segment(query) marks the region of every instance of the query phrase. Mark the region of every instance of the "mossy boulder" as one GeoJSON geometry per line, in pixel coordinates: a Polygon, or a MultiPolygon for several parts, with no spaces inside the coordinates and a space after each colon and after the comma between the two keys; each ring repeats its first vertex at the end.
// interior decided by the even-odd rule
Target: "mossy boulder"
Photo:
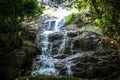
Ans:
{"type": "Polygon", "coordinates": [[[88,79],[76,78],[72,77],[60,76],[49,76],[41,75],[37,75],[39,76],[29,77],[22,77],[15,79],[18,80],[86,80],[88,79]]]}

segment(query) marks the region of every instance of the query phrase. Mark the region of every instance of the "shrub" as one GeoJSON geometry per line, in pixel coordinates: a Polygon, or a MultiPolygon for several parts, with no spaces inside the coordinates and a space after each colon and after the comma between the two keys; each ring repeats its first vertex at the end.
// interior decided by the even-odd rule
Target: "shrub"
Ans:
{"type": "Polygon", "coordinates": [[[65,25],[67,25],[71,23],[74,19],[75,15],[73,12],[71,15],[70,13],[69,17],[68,15],[65,21],[65,25]]]}

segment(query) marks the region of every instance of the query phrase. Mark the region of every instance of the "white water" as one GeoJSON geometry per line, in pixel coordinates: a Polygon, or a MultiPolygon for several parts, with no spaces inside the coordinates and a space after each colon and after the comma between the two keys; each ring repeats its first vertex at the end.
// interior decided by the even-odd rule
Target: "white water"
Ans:
{"type": "MultiPolygon", "coordinates": [[[[35,68],[33,72],[32,71],[32,75],[43,74],[48,75],[52,75],[56,76],[59,75],[59,69],[58,71],[55,67],[55,62],[58,62],[58,60],[53,58],[52,55],[52,47],[53,47],[51,42],[49,40],[49,35],[50,35],[56,32],[60,32],[62,27],[63,27],[66,17],[67,16],[62,16],[64,17],[61,17],[57,19],[50,19],[45,21],[44,24],[46,24],[42,27],[44,28],[45,26],[45,30],[44,32],[40,34],[41,39],[40,44],[39,42],[37,46],[41,49],[41,54],[36,57],[36,60],[34,64],[34,68],[35,68]]],[[[58,50],[58,54],[64,54],[65,48],[68,43],[69,37],[68,39],[67,32],[68,31],[64,31],[65,33],[63,37],[62,42],[60,45],[59,49],[58,50]]],[[[72,76],[72,72],[71,67],[70,65],[66,64],[66,69],[67,67],[66,73],[68,76],[72,76]]],[[[71,47],[72,49],[72,46],[71,47]]]]}
{"type": "MultiPolygon", "coordinates": [[[[42,54],[37,56],[36,60],[37,59],[39,60],[37,61],[36,61],[34,67],[35,65],[35,71],[32,72],[33,75],[38,74],[54,75],[58,75],[59,74],[58,69],[57,71],[54,67],[54,60],[51,56],[52,50],[52,43],[49,42],[49,34],[53,33],[51,32],[53,31],[44,31],[41,35],[41,39],[42,39],[40,43],[39,42],[38,46],[41,47],[42,54]]],[[[49,29],[49,26],[48,27],[49,29]]]]}
{"type": "Polygon", "coordinates": [[[62,41],[62,45],[61,43],[60,47],[58,51],[58,54],[64,54],[65,48],[65,47],[67,44],[68,39],[67,32],[65,32],[64,37],[62,41]]]}
{"type": "Polygon", "coordinates": [[[73,73],[72,72],[71,67],[68,63],[67,68],[66,74],[69,76],[72,76],[73,73]]]}
{"type": "Polygon", "coordinates": [[[66,16],[62,17],[58,18],[60,19],[56,19],[56,22],[54,28],[55,31],[59,31],[61,27],[63,27],[65,20],[66,16]]]}

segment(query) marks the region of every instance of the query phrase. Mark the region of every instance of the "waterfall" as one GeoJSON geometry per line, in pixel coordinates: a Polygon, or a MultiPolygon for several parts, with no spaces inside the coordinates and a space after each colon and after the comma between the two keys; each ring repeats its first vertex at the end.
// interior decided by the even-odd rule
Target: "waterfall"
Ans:
{"type": "Polygon", "coordinates": [[[59,73],[57,69],[55,69],[54,64],[54,60],[51,56],[52,50],[52,43],[49,42],[49,34],[53,33],[51,32],[53,31],[44,31],[41,35],[41,39],[42,39],[40,43],[39,45],[38,43],[38,47],[41,47],[41,52],[42,54],[37,56],[36,60],[37,59],[37,61],[36,61],[34,67],[35,65],[35,71],[32,72],[33,75],[38,74],[54,75],[58,75],[59,73]]]}
{"type": "Polygon", "coordinates": [[[43,31],[42,38],[42,39],[40,43],[40,47],[42,48],[42,55],[50,55],[51,54],[52,44],[53,43],[48,42],[48,37],[50,33],[50,31],[45,31],[44,33],[43,31]]]}
{"type": "MultiPolygon", "coordinates": [[[[54,34],[55,32],[60,33],[60,32],[64,32],[63,38],[59,47],[58,48],[58,53],[56,54],[64,54],[64,51],[69,39],[67,33],[69,32],[65,31],[62,31],[61,28],[63,27],[66,17],[67,16],[62,16],[64,17],[61,17],[57,19],[52,19],[46,20],[42,26],[42,31],[43,29],[42,33],[40,33],[38,32],[40,36],[41,41],[38,43],[37,47],[40,49],[41,53],[36,57],[36,61],[34,63],[34,72],[33,70],[32,75],[44,74],[47,75],[52,75],[56,76],[59,75],[59,70],[55,68],[55,63],[59,61],[58,59],[53,58],[52,54],[53,46],[52,42],[49,39],[50,35],[54,34]]],[[[66,64],[66,68],[67,68],[66,73],[69,77],[70,76],[72,75],[72,71],[70,67],[71,66],[66,64]]],[[[72,46],[71,47],[72,49],[72,46]]]]}

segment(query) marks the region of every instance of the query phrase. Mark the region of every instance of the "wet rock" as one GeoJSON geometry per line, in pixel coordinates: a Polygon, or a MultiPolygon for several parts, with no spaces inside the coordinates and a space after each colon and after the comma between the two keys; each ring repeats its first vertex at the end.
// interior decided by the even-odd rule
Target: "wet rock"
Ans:
{"type": "Polygon", "coordinates": [[[66,75],[67,65],[70,65],[71,66],[71,70],[74,77],[78,77],[90,79],[106,80],[107,79],[112,80],[111,77],[112,77],[116,78],[113,80],[115,80],[120,77],[118,75],[120,70],[119,69],[119,63],[120,65],[119,60],[120,60],[119,56],[120,58],[119,52],[120,54],[119,50],[117,53],[116,51],[106,52],[104,54],[100,55],[100,53],[96,53],[95,51],[88,51],[86,52],[81,52],[69,55],[64,54],[62,55],[55,56],[54,58],[59,59],[59,61],[55,63],[55,68],[59,70],[61,76],[62,75],[66,75]],[[116,52],[116,56],[113,57],[113,53],[114,55],[116,52]],[[116,76],[118,77],[115,77],[116,76]]]}
{"type": "Polygon", "coordinates": [[[71,37],[70,38],[79,36],[79,32],[77,31],[69,31],[67,35],[69,36],[67,37],[71,37]]]}
{"type": "Polygon", "coordinates": [[[59,55],[54,55],[54,58],[61,59],[63,59],[67,57],[67,55],[63,54],[57,54],[59,55]]]}
{"type": "Polygon", "coordinates": [[[60,32],[56,32],[54,33],[49,35],[49,41],[53,41],[52,42],[56,40],[61,40],[63,37],[64,33],[60,32]]]}
{"type": "Polygon", "coordinates": [[[71,31],[73,30],[68,31],[62,30],[58,32],[49,33],[51,34],[49,34],[48,43],[49,41],[52,45],[52,54],[58,54],[58,52],[62,44],[65,46],[64,47],[64,54],[70,54],[68,55],[79,52],[80,51],[95,51],[97,47],[99,42],[101,39],[95,34],[91,32],[85,31],[79,32],[81,31],[75,30],[71,31]],[[66,42],[63,44],[64,40],[66,42]],[[65,37],[64,34],[67,34],[65,37]],[[65,33],[66,32],[68,33],[65,33]]]}
{"type": "Polygon", "coordinates": [[[80,32],[76,30],[74,31],[68,31],[67,34],[66,39],[63,34],[65,34],[65,33],[61,31],[60,33],[55,32],[55,33],[49,35],[49,41],[52,43],[53,47],[52,46],[53,50],[53,53],[57,53],[59,49],[61,44],[62,44],[63,40],[67,39],[66,40],[65,42],[65,46],[64,49],[65,47],[64,54],[69,54],[70,56],[71,53],[75,53],[81,51],[95,51],[97,47],[100,40],[100,38],[95,34],[91,32],[87,32],[87,31],[80,32]]]}

